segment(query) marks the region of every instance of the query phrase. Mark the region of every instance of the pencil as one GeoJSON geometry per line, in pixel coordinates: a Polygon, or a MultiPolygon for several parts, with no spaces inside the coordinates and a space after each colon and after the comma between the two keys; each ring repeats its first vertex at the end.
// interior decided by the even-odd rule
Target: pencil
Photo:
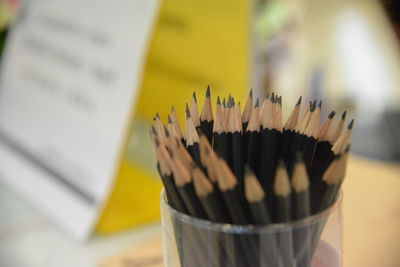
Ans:
{"type": "Polygon", "coordinates": [[[221,104],[220,99],[218,96],[217,98],[216,113],[213,128],[213,145],[214,149],[217,153],[218,157],[228,160],[228,153],[227,132],[227,128],[225,121],[224,109],[222,105],[221,104]]]}
{"type": "MultiPolygon", "coordinates": [[[[150,133],[157,162],[157,170],[164,186],[167,202],[173,209],[193,217],[213,222],[247,227],[266,226],[276,223],[285,225],[290,222],[302,220],[314,214],[330,209],[337,200],[345,175],[354,120],[345,127],[346,111],[334,122],[336,112],[332,111],[321,125],[322,102],[315,100],[309,102],[302,111],[302,96],[298,99],[284,124],[282,118],[282,96],[275,93],[266,96],[261,103],[258,97],[253,103],[253,90],[249,92],[243,112],[240,103],[230,94],[222,100],[218,95],[214,115],[210,88],[208,85],[200,116],[196,93],[191,94],[191,104],[186,104],[185,129],[184,136],[179,125],[176,110],[172,107],[165,127],[157,112],[150,133]]],[[[327,220],[323,218],[315,223],[285,228],[277,233],[240,235],[222,232],[207,238],[208,231],[191,225],[174,226],[178,244],[179,255],[182,266],[192,266],[186,261],[196,257],[195,267],[209,266],[248,266],[309,267],[327,220]]]]}
{"type": "Polygon", "coordinates": [[[196,196],[193,183],[192,178],[188,170],[184,166],[181,161],[178,157],[174,157],[174,154],[172,154],[173,160],[173,168],[174,178],[177,190],[190,214],[191,215],[203,219],[207,218],[205,211],[202,207],[200,202],[196,196]]]}
{"type": "Polygon", "coordinates": [[[203,106],[200,118],[200,125],[201,131],[205,134],[208,139],[210,143],[212,143],[213,129],[213,116],[211,98],[210,86],[208,86],[207,89],[203,106]]]}
{"type": "Polygon", "coordinates": [[[259,109],[259,99],[257,98],[253,111],[251,115],[250,121],[249,121],[245,136],[245,139],[247,139],[247,148],[244,152],[246,156],[246,163],[250,166],[252,170],[256,170],[258,168],[259,164],[259,159],[260,157],[258,152],[259,150],[259,138],[260,132],[259,109]]]}
{"type": "MultiPolygon", "coordinates": [[[[265,193],[262,187],[254,173],[248,165],[245,169],[245,193],[246,199],[249,205],[253,220],[256,225],[267,225],[271,223],[271,217],[269,211],[267,200],[265,193]]],[[[267,233],[260,237],[259,245],[260,243],[260,251],[261,255],[260,260],[261,261],[260,266],[281,266],[282,263],[280,253],[278,249],[275,235],[271,233],[267,233]]]]}
{"type": "Polygon", "coordinates": [[[174,133],[176,133],[177,139],[178,137],[185,146],[186,144],[186,142],[181,131],[181,128],[179,124],[175,108],[176,107],[172,106],[171,109],[170,117],[173,125],[175,129],[174,133]]]}
{"type": "Polygon", "coordinates": [[[160,167],[160,174],[167,196],[168,200],[171,200],[172,204],[171,206],[180,212],[187,213],[187,210],[179,194],[175,184],[172,172],[172,163],[168,153],[164,147],[157,142],[156,147],[157,145],[157,153],[156,153],[160,167]]]}
{"type": "Polygon", "coordinates": [[[237,112],[233,98],[231,98],[229,109],[229,120],[228,125],[229,135],[228,135],[231,142],[231,162],[230,166],[238,182],[238,186],[241,198],[244,195],[243,169],[242,154],[242,133],[241,135],[242,125],[240,121],[239,122],[240,117],[240,113],[237,112]]]}
{"type": "Polygon", "coordinates": [[[245,132],[247,128],[252,114],[253,108],[253,90],[250,90],[244,110],[242,114],[242,131],[245,132]]]}
{"type": "Polygon", "coordinates": [[[192,115],[189,109],[187,104],[186,106],[186,145],[189,152],[193,158],[195,163],[200,165],[201,167],[201,163],[199,151],[199,138],[197,130],[196,130],[192,115]]]}
{"type": "Polygon", "coordinates": [[[197,101],[196,93],[194,92],[193,91],[192,98],[190,106],[190,112],[193,123],[196,129],[197,130],[201,130],[199,114],[198,110],[197,101]]]}
{"type": "MultiPolygon", "coordinates": [[[[292,179],[293,197],[293,205],[292,216],[294,220],[300,220],[308,217],[311,213],[310,202],[310,198],[309,179],[305,164],[301,152],[297,152],[296,161],[294,168],[292,179]]],[[[310,248],[311,240],[311,231],[310,226],[301,226],[293,229],[293,246],[295,258],[296,258],[297,266],[302,266],[306,267],[311,265],[311,252],[310,248]]]]}
{"type": "MultiPolygon", "coordinates": [[[[287,222],[291,221],[291,187],[287,170],[283,161],[284,160],[280,160],[277,167],[275,181],[274,186],[275,204],[273,216],[273,221],[280,223],[287,222]]],[[[289,228],[284,230],[278,234],[278,245],[280,253],[282,257],[283,265],[285,267],[292,267],[294,262],[293,251],[293,246],[292,233],[289,228]]]]}

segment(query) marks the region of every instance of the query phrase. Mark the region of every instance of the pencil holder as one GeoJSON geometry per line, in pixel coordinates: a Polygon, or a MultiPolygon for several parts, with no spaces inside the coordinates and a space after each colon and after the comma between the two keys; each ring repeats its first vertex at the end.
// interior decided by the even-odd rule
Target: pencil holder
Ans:
{"type": "Polygon", "coordinates": [[[181,213],[170,207],[167,202],[164,191],[161,194],[161,209],[163,244],[163,259],[165,267],[249,267],[311,267],[342,267],[342,222],[341,209],[342,193],[330,208],[320,213],[299,221],[261,226],[240,226],[228,224],[221,224],[195,218],[181,213]]]}

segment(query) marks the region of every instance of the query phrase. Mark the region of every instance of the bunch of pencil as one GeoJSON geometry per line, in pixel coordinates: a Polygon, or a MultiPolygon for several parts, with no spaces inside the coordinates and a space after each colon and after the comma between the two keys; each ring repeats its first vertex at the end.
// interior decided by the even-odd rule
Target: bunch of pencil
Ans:
{"type": "MultiPolygon", "coordinates": [[[[157,113],[154,119],[154,124],[150,130],[157,162],[157,167],[164,186],[168,204],[177,211],[191,216],[217,223],[240,225],[268,225],[274,223],[286,223],[303,219],[330,208],[337,200],[345,175],[354,119],[345,126],[346,112],[342,113],[335,124],[335,111],[331,112],[321,125],[321,102],[313,101],[306,104],[302,111],[302,96],[297,102],[284,123],[282,117],[282,96],[273,93],[262,99],[254,99],[251,90],[242,113],[240,104],[230,95],[222,100],[218,96],[216,100],[215,115],[213,112],[210,88],[208,86],[204,102],[200,113],[195,92],[186,108],[185,131],[181,130],[175,109],[173,106],[165,127],[157,113]]],[[[319,241],[325,222],[290,232],[273,235],[269,238],[261,240],[258,236],[233,238],[228,242],[228,237],[216,236],[214,241],[206,240],[200,230],[192,228],[180,232],[180,241],[185,240],[186,245],[178,247],[182,266],[280,266],[284,267],[303,266],[311,266],[311,259],[319,241]],[[190,255],[186,260],[184,254],[190,255]]]]}

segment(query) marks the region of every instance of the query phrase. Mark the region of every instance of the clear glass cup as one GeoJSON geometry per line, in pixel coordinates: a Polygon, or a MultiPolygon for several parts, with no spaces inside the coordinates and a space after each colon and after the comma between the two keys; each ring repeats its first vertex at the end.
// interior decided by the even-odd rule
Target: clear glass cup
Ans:
{"type": "Polygon", "coordinates": [[[199,219],[183,214],[170,207],[167,203],[164,190],[161,195],[161,209],[163,244],[163,259],[165,267],[249,267],[342,267],[342,218],[341,211],[342,193],[331,208],[305,219],[289,223],[271,224],[264,226],[241,226],[217,223],[199,219]]]}

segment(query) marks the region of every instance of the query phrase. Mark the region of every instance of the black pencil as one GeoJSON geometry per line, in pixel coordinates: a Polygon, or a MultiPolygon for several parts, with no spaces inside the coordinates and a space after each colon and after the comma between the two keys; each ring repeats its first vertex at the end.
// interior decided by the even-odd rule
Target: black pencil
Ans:
{"type": "Polygon", "coordinates": [[[274,182],[275,172],[278,158],[279,150],[279,143],[281,132],[281,125],[282,124],[278,125],[278,119],[274,116],[278,111],[280,104],[274,98],[274,94],[270,96],[272,100],[266,99],[265,107],[263,112],[266,113],[262,116],[263,122],[262,120],[261,125],[262,129],[260,133],[260,139],[261,143],[260,146],[261,150],[260,155],[262,159],[259,163],[259,171],[257,175],[258,176],[265,191],[268,197],[270,197],[269,201],[273,204],[272,194],[272,190],[274,182]]]}
{"type": "Polygon", "coordinates": [[[179,124],[175,108],[173,105],[171,108],[170,118],[172,122],[173,126],[174,124],[175,132],[176,136],[180,139],[182,143],[186,146],[186,142],[181,131],[181,128],[179,124]]]}
{"type": "Polygon", "coordinates": [[[200,202],[196,196],[193,183],[192,178],[189,172],[182,163],[180,159],[172,154],[173,158],[173,170],[175,183],[178,191],[190,215],[203,219],[207,218],[205,211],[202,207],[200,202]]]}
{"type": "Polygon", "coordinates": [[[198,110],[197,101],[196,93],[194,92],[193,91],[190,107],[190,112],[194,126],[195,126],[196,130],[201,130],[201,127],[199,114],[198,110]]]}
{"type": "Polygon", "coordinates": [[[260,157],[258,152],[259,150],[259,140],[260,130],[259,111],[260,107],[259,106],[259,99],[257,98],[247,129],[245,133],[245,139],[247,143],[247,148],[244,152],[246,156],[246,163],[250,166],[252,170],[256,170],[259,165],[259,161],[260,157]]]}
{"type": "Polygon", "coordinates": [[[207,89],[204,102],[201,113],[200,120],[200,124],[202,133],[205,134],[211,144],[212,141],[213,131],[213,117],[212,106],[210,88],[208,85],[207,89]]]}
{"type": "MultiPolygon", "coordinates": [[[[248,165],[245,169],[245,194],[253,219],[254,223],[257,225],[267,225],[271,223],[271,217],[269,211],[267,200],[265,193],[262,187],[254,173],[248,165]]],[[[265,233],[259,238],[260,254],[260,266],[281,266],[282,263],[280,253],[278,249],[277,244],[276,236],[271,233],[265,233]]]]}
{"type": "MultiPolygon", "coordinates": [[[[218,186],[221,191],[224,201],[231,219],[231,223],[238,225],[244,225],[249,224],[252,222],[245,207],[245,203],[243,201],[239,191],[238,182],[236,178],[231,170],[225,160],[221,159],[216,160],[212,163],[216,165],[217,172],[218,186]]],[[[238,241],[238,247],[245,252],[238,253],[238,266],[258,266],[253,264],[256,259],[254,258],[257,254],[256,250],[256,246],[253,239],[245,236],[241,237],[237,237],[238,241]]]]}
{"type": "MultiPolygon", "coordinates": [[[[189,266],[188,262],[194,261],[196,263],[191,265],[200,267],[202,264],[202,252],[204,247],[204,243],[199,243],[193,231],[188,229],[181,224],[180,220],[172,220],[175,235],[183,242],[177,242],[177,247],[180,261],[182,266],[189,266]]],[[[157,142],[156,147],[157,151],[156,155],[158,156],[160,169],[162,179],[167,197],[168,201],[170,199],[174,203],[172,207],[181,212],[188,213],[188,211],[174,181],[175,181],[172,172],[172,167],[174,164],[169,154],[163,145],[161,145],[157,142]]],[[[154,141],[158,141],[156,137],[154,141]]]]}
{"type": "Polygon", "coordinates": [[[311,111],[310,109],[311,113],[310,119],[306,128],[304,131],[304,137],[303,144],[301,150],[304,158],[304,162],[308,170],[311,166],[315,150],[317,144],[318,136],[320,128],[321,106],[319,104],[318,107],[313,107],[313,111],[311,111]]]}
{"type": "MultiPolygon", "coordinates": [[[[190,105],[186,105],[185,137],[179,126],[176,112],[173,106],[168,117],[168,128],[164,126],[158,114],[154,117],[154,124],[150,131],[157,162],[157,169],[165,188],[167,200],[170,206],[181,212],[197,218],[236,225],[268,225],[272,223],[286,223],[306,218],[313,214],[329,209],[337,199],[345,174],[354,119],[344,128],[346,111],[334,126],[333,120],[336,112],[332,111],[321,126],[321,101],[312,100],[301,114],[301,96],[283,126],[282,119],[282,97],[274,93],[264,99],[261,104],[258,98],[253,106],[253,91],[249,92],[243,114],[239,102],[235,103],[235,99],[231,94],[221,102],[218,96],[214,117],[211,102],[211,92],[208,86],[199,118],[196,94],[193,93],[190,105]]],[[[327,219],[323,219],[312,225],[305,225],[270,235],[271,239],[258,235],[234,236],[224,232],[216,239],[209,239],[214,244],[207,247],[205,237],[207,233],[193,226],[187,226],[179,237],[188,242],[188,259],[198,252],[196,267],[211,264],[221,266],[285,266],[309,267],[327,219]],[[224,249],[221,243],[230,240],[232,246],[224,249]],[[206,259],[213,249],[218,256],[206,259]],[[275,244],[276,250],[271,255],[275,244]]],[[[184,249],[185,245],[180,244],[179,249],[184,249]]]]}
{"type": "Polygon", "coordinates": [[[288,151],[295,133],[295,128],[299,119],[302,97],[300,97],[296,103],[283,128],[281,154],[280,154],[285,160],[286,162],[288,155],[288,151]]]}
{"type": "Polygon", "coordinates": [[[244,110],[242,114],[242,131],[245,132],[247,128],[252,114],[253,108],[253,90],[250,90],[244,110]]]}
{"type": "Polygon", "coordinates": [[[157,142],[157,153],[159,161],[160,167],[160,172],[162,180],[167,196],[168,200],[170,200],[173,204],[171,206],[180,212],[187,213],[187,208],[186,208],[182,199],[179,194],[175,184],[172,172],[172,163],[169,155],[165,147],[161,146],[157,142]]]}
{"type": "MultiPolygon", "coordinates": [[[[202,171],[198,167],[194,167],[192,171],[193,180],[196,193],[203,207],[207,214],[208,218],[215,222],[224,223],[231,221],[221,196],[211,182],[207,178],[202,171]]],[[[204,237],[206,237],[208,246],[211,246],[211,253],[218,255],[218,250],[221,255],[219,255],[219,262],[220,266],[231,266],[235,263],[234,254],[231,250],[227,249],[224,243],[225,237],[219,233],[215,233],[211,235],[207,235],[207,233],[204,233],[204,237]]]]}
{"type": "MultiPolygon", "coordinates": [[[[322,180],[322,176],[326,169],[326,167],[333,159],[334,155],[331,149],[334,143],[330,134],[333,130],[332,125],[333,118],[335,117],[336,112],[332,111],[329,115],[325,121],[318,134],[318,140],[314,156],[311,167],[309,171],[310,175],[311,189],[311,199],[317,199],[318,191],[321,186],[322,180]]],[[[312,201],[311,207],[313,212],[318,209],[317,201],[312,201]]]]}
{"type": "Polygon", "coordinates": [[[215,190],[213,184],[209,181],[200,168],[194,166],[192,172],[196,193],[200,200],[204,209],[206,212],[208,217],[213,221],[222,223],[226,223],[231,221],[230,217],[225,206],[221,197],[215,190]]]}
{"type": "Polygon", "coordinates": [[[235,105],[233,98],[231,98],[229,109],[228,135],[230,140],[231,152],[231,159],[230,166],[237,179],[238,183],[239,192],[241,197],[244,197],[244,190],[243,173],[242,150],[241,152],[242,146],[242,135],[241,133],[242,129],[242,125],[240,121],[240,113],[235,105]]]}
{"type": "Polygon", "coordinates": [[[228,158],[228,145],[227,130],[227,126],[225,120],[224,109],[222,105],[221,104],[220,99],[221,98],[217,97],[217,101],[215,118],[213,128],[213,147],[219,157],[227,160],[228,158]]]}
{"type": "Polygon", "coordinates": [[[185,127],[186,133],[186,146],[189,152],[193,158],[194,162],[200,166],[201,166],[200,154],[199,149],[199,138],[197,130],[196,130],[192,115],[190,111],[189,110],[188,105],[186,105],[186,125],[185,123],[186,129],[185,127]]]}
{"type": "MultiPolygon", "coordinates": [[[[311,215],[310,200],[310,194],[309,179],[305,164],[301,152],[298,152],[293,172],[292,181],[291,180],[293,191],[293,203],[292,216],[294,220],[300,220],[306,218],[311,215]]],[[[311,257],[312,253],[310,249],[311,239],[311,233],[312,229],[308,225],[306,226],[298,227],[293,230],[293,242],[294,254],[297,262],[297,266],[306,267],[310,266],[311,262],[311,257]]]]}
{"type": "Polygon", "coordinates": [[[335,157],[333,161],[328,168],[324,174],[322,180],[323,181],[322,185],[319,189],[320,195],[318,196],[319,210],[320,211],[327,209],[333,202],[339,190],[341,183],[344,178],[346,170],[348,154],[350,149],[349,142],[352,131],[354,124],[354,119],[348,125],[346,129],[342,133],[332,148],[335,157]]]}
{"type": "Polygon", "coordinates": [[[154,126],[156,130],[157,134],[160,138],[160,142],[163,142],[165,138],[165,129],[163,124],[160,118],[158,113],[156,113],[155,117],[153,119],[154,123],[155,121],[155,126],[154,126]]]}
{"type": "MultiPolygon", "coordinates": [[[[280,160],[277,167],[274,188],[275,205],[273,211],[273,221],[280,223],[287,222],[291,221],[291,187],[287,170],[283,161],[284,160],[280,160]]],[[[278,245],[280,253],[282,257],[283,265],[285,267],[292,267],[294,263],[293,250],[293,246],[292,233],[290,229],[286,229],[278,234],[278,245]]]]}

